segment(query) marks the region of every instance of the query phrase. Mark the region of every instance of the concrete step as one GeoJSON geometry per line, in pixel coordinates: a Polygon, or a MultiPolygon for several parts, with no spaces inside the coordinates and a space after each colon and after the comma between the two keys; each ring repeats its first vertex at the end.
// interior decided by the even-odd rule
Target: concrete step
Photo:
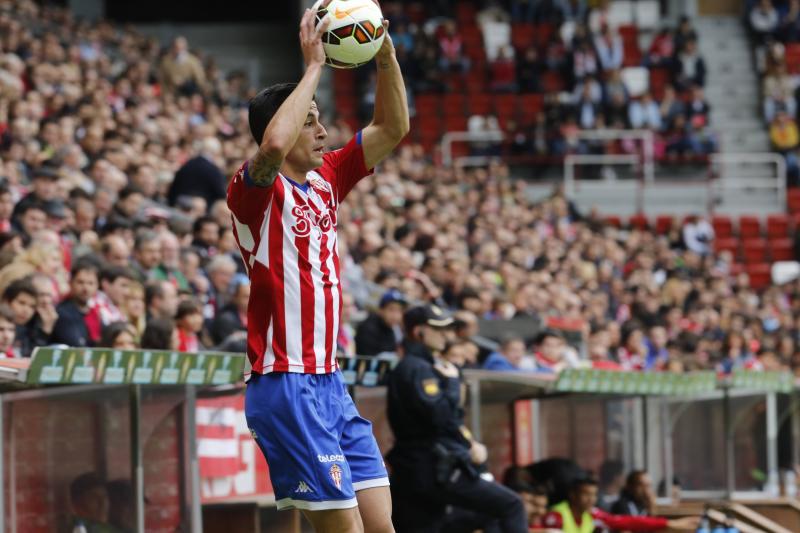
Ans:
{"type": "Polygon", "coordinates": [[[734,100],[739,99],[751,102],[757,100],[760,96],[760,91],[756,85],[744,84],[719,84],[720,80],[712,79],[705,88],[705,95],[711,102],[721,99],[727,99],[734,100]]]}

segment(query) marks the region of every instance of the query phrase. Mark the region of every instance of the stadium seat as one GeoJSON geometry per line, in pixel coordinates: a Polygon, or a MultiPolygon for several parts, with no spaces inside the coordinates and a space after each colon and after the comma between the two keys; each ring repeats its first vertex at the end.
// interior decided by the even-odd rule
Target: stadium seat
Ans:
{"type": "Polygon", "coordinates": [[[514,94],[502,94],[494,96],[494,100],[495,110],[498,116],[505,116],[507,117],[519,113],[519,102],[517,96],[514,94]]]}
{"type": "Polygon", "coordinates": [[[659,100],[663,97],[664,91],[664,87],[669,83],[670,77],[670,73],[668,69],[664,68],[650,68],[650,89],[654,97],[659,100]]]}
{"type": "Polygon", "coordinates": [[[743,241],[742,245],[742,255],[743,259],[746,264],[754,264],[761,263],[768,261],[767,252],[767,246],[765,241],[761,239],[751,239],[743,241]]]}
{"type": "Polygon", "coordinates": [[[758,290],[766,288],[771,283],[771,268],[769,264],[765,263],[761,263],[757,264],[751,264],[746,266],[746,271],[749,277],[751,287],[758,290]]]}
{"type": "Polygon", "coordinates": [[[741,273],[745,271],[745,266],[741,263],[736,263],[730,264],[730,275],[734,276],[738,276],[741,273]]]}
{"type": "Polygon", "coordinates": [[[656,233],[660,235],[665,235],[671,228],[673,224],[674,218],[672,215],[659,215],[656,219],[656,233]]]}
{"type": "Polygon", "coordinates": [[[629,227],[634,228],[641,230],[647,230],[649,226],[649,222],[646,215],[640,213],[634,215],[630,217],[629,222],[629,227]]]}
{"type": "Polygon", "coordinates": [[[512,46],[519,51],[523,50],[535,44],[536,36],[536,28],[533,24],[525,23],[516,23],[512,24],[511,37],[512,46]]]}
{"type": "Polygon", "coordinates": [[[714,249],[716,253],[724,251],[729,251],[736,257],[738,254],[738,241],[733,238],[727,238],[719,239],[719,238],[714,240],[714,249]]]}
{"type": "Polygon", "coordinates": [[[723,215],[716,215],[712,217],[711,223],[715,233],[715,237],[725,239],[732,237],[733,233],[733,224],[730,217],[723,215]]]}
{"type": "Polygon", "coordinates": [[[462,132],[467,130],[467,118],[463,115],[453,115],[445,117],[445,130],[448,132],[462,132]]]}
{"type": "Polygon", "coordinates": [[[563,79],[560,73],[552,71],[546,71],[543,75],[542,85],[544,90],[546,93],[555,92],[562,92],[565,88],[565,84],[563,79]]]}
{"type": "Polygon", "coordinates": [[[605,223],[609,225],[613,226],[619,229],[622,225],[621,217],[620,217],[616,215],[608,215],[604,217],[604,219],[605,223]]]}
{"type": "Polygon", "coordinates": [[[739,219],[739,225],[738,236],[742,239],[752,239],[761,237],[761,231],[760,220],[757,216],[743,215],[739,219]]]}
{"type": "Polygon", "coordinates": [[[800,188],[792,188],[787,191],[787,206],[790,213],[795,213],[800,212],[800,188]]]}
{"type": "Polygon", "coordinates": [[[544,107],[544,100],[542,94],[524,94],[520,96],[520,112],[525,118],[530,119],[534,118],[544,107]]]}
{"type": "Polygon", "coordinates": [[[492,109],[492,97],[490,94],[480,93],[475,94],[470,94],[468,97],[468,111],[470,115],[478,114],[483,115],[491,113],[492,109]]]}
{"type": "Polygon", "coordinates": [[[535,42],[536,46],[541,49],[545,48],[549,42],[556,28],[551,24],[545,23],[541,23],[536,27],[535,42]]]}
{"type": "Polygon", "coordinates": [[[781,239],[769,240],[770,255],[773,262],[780,261],[791,261],[795,260],[794,244],[793,241],[787,238],[781,239]]]}
{"type": "Polygon", "coordinates": [[[789,231],[790,221],[788,216],[784,214],[775,214],[767,216],[767,237],[770,239],[780,239],[788,237],[789,231]]]}
{"type": "Polygon", "coordinates": [[[462,116],[465,114],[466,108],[465,104],[466,100],[465,96],[462,94],[455,93],[453,94],[447,94],[440,99],[440,104],[442,107],[446,116],[462,116]]]}
{"type": "Polygon", "coordinates": [[[417,113],[417,115],[429,115],[438,116],[441,111],[440,95],[423,93],[417,95],[414,102],[417,113]]]}
{"type": "Polygon", "coordinates": [[[800,73],[800,43],[791,43],[786,45],[785,50],[785,60],[788,72],[792,74],[796,74],[800,73]]]}

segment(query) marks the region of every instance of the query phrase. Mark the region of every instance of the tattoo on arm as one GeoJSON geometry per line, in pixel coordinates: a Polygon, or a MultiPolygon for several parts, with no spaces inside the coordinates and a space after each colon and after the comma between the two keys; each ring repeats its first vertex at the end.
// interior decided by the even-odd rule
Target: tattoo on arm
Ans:
{"type": "Polygon", "coordinates": [[[276,161],[269,156],[271,155],[264,153],[260,148],[253,158],[252,158],[248,167],[248,173],[251,179],[256,186],[266,187],[271,186],[274,182],[278,174],[282,161],[276,161]]]}

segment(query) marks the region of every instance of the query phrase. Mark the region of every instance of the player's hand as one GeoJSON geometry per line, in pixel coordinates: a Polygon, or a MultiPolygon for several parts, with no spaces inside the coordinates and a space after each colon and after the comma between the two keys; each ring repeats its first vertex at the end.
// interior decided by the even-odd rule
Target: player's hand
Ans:
{"type": "MultiPolygon", "coordinates": [[[[327,29],[330,23],[329,17],[325,17],[320,24],[316,27],[316,9],[306,9],[301,19],[299,37],[301,47],[305,62],[308,67],[315,65],[319,66],[324,65],[326,56],[322,44],[321,37],[327,29]]],[[[316,8],[327,7],[331,0],[325,0],[316,8]]]]}
{"type": "Polygon", "coordinates": [[[36,310],[40,318],[42,330],[47,334],[51,334],[58,318],[58,314],[51,297],[43,297],[39,296],[37,300],[36,310]]]}
{"type": "Polygon", "coordinates": [[[679,532],[694,532],[699,524],[699,517],[684,517],[684,518],[668,520],[667,527],[669,530],[679,532]]]}
{"type": "Polygon", "coordinates": [[[384,33],[385,37],[381,47],[377,53],[375,57],[376,61],[390,57],[395,54],[395,49],[390,35],[388,30],[390,25],[388,20],[383,20],[384,33]]]}

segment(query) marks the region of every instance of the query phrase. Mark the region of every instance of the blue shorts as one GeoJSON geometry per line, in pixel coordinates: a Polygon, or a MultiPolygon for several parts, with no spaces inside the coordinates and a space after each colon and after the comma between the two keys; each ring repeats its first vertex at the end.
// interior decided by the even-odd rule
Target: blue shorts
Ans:
{"type": "Polygon", "coordinates": [[[309,374],[274,372],[262,375],[252,374],[246,389],[245,411],[248,427],[267,460],[278,509],[326,510],[351,508],[357,505],[355,492],[363,489],[389,485],[387,472],[370,423],[359,415],[342,379],[341,372],[329,374],[309,374]]]}

